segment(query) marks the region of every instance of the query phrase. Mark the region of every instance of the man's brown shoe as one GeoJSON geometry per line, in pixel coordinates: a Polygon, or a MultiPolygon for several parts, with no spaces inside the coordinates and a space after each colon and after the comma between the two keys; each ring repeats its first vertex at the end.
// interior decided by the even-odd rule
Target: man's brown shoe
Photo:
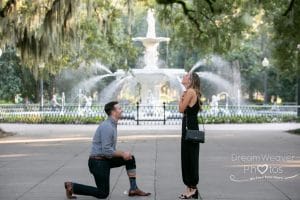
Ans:
{"type": "Polygon", "coordinates": [[[128,194],[128,196],[147,196],[151,195],[151,193],[147,193],[142,191],[143,190],[137,189],[135,190],[130,190],[128,194]]]}
{"type": "Polygon", "coordinates": [[[66,191],[66,195],[68,199],[76,199],[77,197],[76,196],[72,196],[73,192],[72,183],[70,182],[65,182],[64,185],[66,191]]]}

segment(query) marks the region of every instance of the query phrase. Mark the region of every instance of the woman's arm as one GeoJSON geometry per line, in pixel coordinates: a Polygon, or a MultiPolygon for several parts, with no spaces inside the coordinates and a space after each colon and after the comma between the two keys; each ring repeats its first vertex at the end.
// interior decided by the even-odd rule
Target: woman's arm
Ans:
{"type": "Polygon", "coordinates": [[[186,108],[190,103],[193,97],[194,93],[191,89],[189,89],[182,95],[179,105],[179,112],[182,113],[183,113],[186,108]]]}

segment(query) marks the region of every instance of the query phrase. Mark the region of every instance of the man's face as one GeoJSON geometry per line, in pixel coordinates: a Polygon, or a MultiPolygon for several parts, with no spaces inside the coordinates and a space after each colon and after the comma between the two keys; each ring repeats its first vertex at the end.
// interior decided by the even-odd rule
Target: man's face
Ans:
{"type": "Polygon", "coordinates": [[[113,115],[116,119],[120,119],[122,117],[122,113],[123,113],[122,109],[119,104],[116,104],[114,107],[114,109],[111,114],[112,114],[112,117],[113,115]]]}

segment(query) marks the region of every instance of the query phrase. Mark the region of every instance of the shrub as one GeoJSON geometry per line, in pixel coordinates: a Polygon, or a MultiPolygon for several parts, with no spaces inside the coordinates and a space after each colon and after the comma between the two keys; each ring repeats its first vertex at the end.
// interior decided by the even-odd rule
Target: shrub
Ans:
{"type": "MultiPolygon", "coordinates": [[[[211,124],[230,123],[270,123],[289,122],[299,122],[299,118],[297,118],[297,116],[286,115],[280,116],[266,116],[268,115],[260,116],[245,116],[241,115],[239,116],[204,116],[203,119],[204,123],[207,124],[211,124]]],[[[202,120],[200,116],[198,119],[199,123],[202,123],[202,120]]]]}
{"type": "Polygon", "coordinates": [[[2,115],[1,119],[0,117],[0,122],[5,123],[18,123],[39,124],[43,123],[47,124],[96,124],[104,120],[104,117],[96,116],[90,116],[70,115],[49,115],[45,114],[27,115],[20,115],[9,114],[5,115],[2,115]]]}

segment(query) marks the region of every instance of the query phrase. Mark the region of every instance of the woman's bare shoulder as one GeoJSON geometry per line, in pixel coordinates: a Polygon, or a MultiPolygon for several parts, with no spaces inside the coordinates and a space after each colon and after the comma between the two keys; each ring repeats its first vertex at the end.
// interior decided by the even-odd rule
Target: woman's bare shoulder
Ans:
{"type": "Polygon", "coordinates": [[[192,88],[188,88],[187,91],[187,93],[194,95],[196,95],[196,91],[192,88]]]}

